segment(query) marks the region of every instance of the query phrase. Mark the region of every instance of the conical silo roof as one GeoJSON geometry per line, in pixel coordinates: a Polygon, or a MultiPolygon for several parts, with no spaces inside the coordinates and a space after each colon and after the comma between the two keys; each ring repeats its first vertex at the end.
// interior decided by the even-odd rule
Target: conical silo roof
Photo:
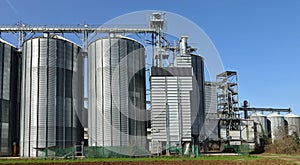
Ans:
{"type": "Polygon", "coordinates": [[[274,112],[272,113],[271,113],[267,116],[268,118],[277,117],[283,117],[283,115],[278,114],[274,112]]]}
{"type": "Polygon", "coordinates": [[[291,113],[286,114],[284,117],[287,118],[300,117],[296,115],[291,113]]]}
{"type": "Polygon", "coordinates": [[[267,116],[260,113],[256,112],[253,113],[249,116],[252,117],[265,117],[267,116]]]}

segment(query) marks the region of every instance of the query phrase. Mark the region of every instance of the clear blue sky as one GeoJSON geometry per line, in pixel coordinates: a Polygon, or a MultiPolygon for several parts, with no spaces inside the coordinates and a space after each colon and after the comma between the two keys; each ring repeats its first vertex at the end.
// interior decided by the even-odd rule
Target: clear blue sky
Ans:
{"type": "Polygon", "coordinates": [[[169,1],[153,0],[149,1],[141,0],[130,0],[126,1],[114,0],[103,1],[73,0],[32,0],[28,1],[20,0],[0,0],[0,24],[15,24],[18,20],[32,24],[79,24],[85,22],[92,24],[101,24],[117,16],[130,12],[141,10],[163,10],[179,14],[193,21],[204,30],[214,43],[219,52],[226,70],[234,70],[238,71],[239,79],[239,94],[240,102],[245,99],[249,100],[251,106],[270,107],[291,107],[295,114],[300,115],[300,89],[299,85],[300,79],[300,1],[296,0],[209,0],[180,1],[178,0],[169,1]]]}

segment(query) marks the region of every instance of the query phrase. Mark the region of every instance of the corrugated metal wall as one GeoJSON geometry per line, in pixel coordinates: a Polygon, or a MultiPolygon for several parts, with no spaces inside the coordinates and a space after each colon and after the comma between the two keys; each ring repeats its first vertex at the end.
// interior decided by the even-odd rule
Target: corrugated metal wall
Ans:
{"type": "Polygon", "coordinates": [[[194,145],[198,144],[199,134],[200,136],[204,135],[204,127],[203,127],[206,115],[205,116],[205,112],[204,85],[204,61],[202,57],[197,55],[191,55],[191,65],[193,69],[193,77],[192,81],[193,85],[193,89],[191,93],[191,109],[192,135],[194,139],[194,145]]]}
{"type": "Polygon", "coordinates": [[[156,67],[151,67],[150,87],[151,85],[151,116],[152,138],[152,147],[157,149],[158,145],[162,145],[158,142],[170,142],[170,145],[174,145],[181,144],[181,142],[193,142],[193,144],[198,144],[199,135],[204,123],[205,118],[204,107],[204,64],[202,56],[192,55],[186,55],[184,56],[176,56],[174,63],[174,67],[168,67],[164,68],[156,67]]]}
{"type": "Polygon", "coordinates": [[[89,111],[88,116],[89,138],[89,146],[127,146],[131,145],[142,146],[146,146],[146,102],[145,89],[145,50],[143,46],[137,42],[131,39],[122,37],[111,37],[107,38],[103,38],[95,41],[89,45],[89,57],[88,61],[89,71],[89,111]]]}
{"type": "Polygon", "coordinates": [[[300,117],[296,115],[289,113],[290,114],[286,114],[284,117],[286,122],[287,122],[288,130],[288,134],[291,135],[295,132],[299,135],[300,133],[300,117]]]}
{"type": "Polygon", "coordinates": [[[181,141],[191,141],[192,137],[191,136],[191,98],[190,93],[192,90],[192,68],[181,68],[184,69],[189,70],[189,72],[185,72],[185,76],[176,76],[181,74],[181,69],[165,68],[158,68],[152,67],[150,80],[151,86],[151,116],[152,138],[153,145],[155,145],[155,142],[170,142],[181,143],[181,141]],[[162,73],[166,73],[166,75],[162,75],[162,73]],[[169,75],[171,72],[173,76],[169,75]]]}
{"type": "Polygon", "coordinates": [[[12,149],[14,141],[18,146],[19,134],[19,110],[18,112],[19,104],[19,100],[18,95],[19,91],[19,72],[18,68],[19,58],[20,57],[15,48],[8,44],[0,41],[0,122],[0,148],[1,148],[0,152],[0,156],[12,156],[12,149]]]}
{"type": "Polygon", "coordinates": [[[206,82],[205,85],[205,113],[206,115],[204,127],[205,127],[205,134],[209,139],[214,140],[218,140],[218,122],[219,122],[217,110],[217,84],[213,82],[206,82]]]}
{"type": "Polygon", "coordinates": [[[267,117],[268,121],[267,121],[269,136],[272,140],[272,144],[277,138],[278,140],[283,133],[284,127],[286,126],[284,121],[284,117],[283,116],[278,114],[274,112],[270,114],[267,117]]]}
{"type": "Polygon", "coordinates": [[[52,147],[68,147],[73,146],[82,140],[82,128],[79,119],[81,114],[83,97],[82,92],[82,84],[83,80],[82,73],[82,58],[80,54],[80,49],[77,45],[62,39],[42,37],[26,40],[23,45],[23,54],[21,98],[21,127],[20,150],[20,155],[26,157],[34,157],[43,155],[41,149],[52,147]]]}
{"type": "Polygon", "coordinates": [[[257,134],[261,137],[265,136],[263,135],[268,135],[267,119],[268,118],[264,115],[260,113],[255,112],[250,115],[250,119],[254,120],[257,124],[257,134]]]}

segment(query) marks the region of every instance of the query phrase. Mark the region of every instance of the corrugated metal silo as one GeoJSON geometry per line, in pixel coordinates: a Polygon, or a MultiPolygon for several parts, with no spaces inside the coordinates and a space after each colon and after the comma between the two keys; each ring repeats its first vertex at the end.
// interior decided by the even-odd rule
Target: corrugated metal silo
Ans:
{"type": "Polygon", "coordinates": [[[82,107],[82,87],[83,78],[82,69],[82,57],[80,53],[80,47],[73,43],[59,36],[50,36],[46,37],[39,37],[30,39],[24,42],[23,47],[23,53],[21,99],[21,118],[20,151],[20,156],[27,157],[31,157],[42,156],[44,153],[40,151],[51,147],[64,148],[73,146],[82,140],[82,127],[79,120],[82,107]]]}
{"type": "Polygon", "coordinates": [[[256,138],[255,139],[255,135],[254,120],[244,119],[245,120],[241,120],[241,137],[244,141],[249,142],[255,142],[256,138]]]}
{"type": "Polygon", "coordinates": [[[292,135],[293,132],[296,132],[299,136],[300,132],[300,117],[294,114],[288,113],[290,114],[286,114],[284,117],[287,122],[288,127],[288,131],[289,135],[292,135]]]}
{"type": "Polygon", "coordinates": [[[89,146],[128,146],[132,145],[137,146],[146,146],[146,99],[145,92],[146,88],[145,83],[145,49],[140,43],[132,39],[125,37],[119,36],[115,37],[101,38],[91,43],[88,48],[89,52],[88,64],[89,68],[89,111],[88,115],[89,139],[89,146]]]}
{"type": "Polygon", "coordinates": [[[19,110],[18,112],[19,104],[19,65],[19,54],[14,46],[13,46],[1,39],[0,40],[0,116],[1,120],[0,125],[0,156],[13,156],[12,150],[12,146],[18,144],[19,136],[19,110]]]}
{"type": "Polygon", "coordinates": [[[255,112],[250,115],[250,119],[254,120],[257,124],[257,133],[262,136],[265,135],[269,134],[268,133],[267,122],[267,116],[264,115],[256,112],[255,112]]]}
{"type": "Polygon", "coordinates": [[[270,136],[272,140],[273,143],[278,137],[284,132],[282,132],[284,128],[285,124],[284,121],[284,117],[281,115],[274,113],[272,113],[268,115],[267,118],[269,120],[270,124],[270,136]]]}

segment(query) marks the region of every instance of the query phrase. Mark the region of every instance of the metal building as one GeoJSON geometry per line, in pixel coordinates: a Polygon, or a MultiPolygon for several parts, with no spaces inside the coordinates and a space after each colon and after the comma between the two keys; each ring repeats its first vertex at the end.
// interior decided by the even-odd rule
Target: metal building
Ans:
{"type": "Polygon", "coordinates": [[[152,152],[158,152],[154,149],[159,148],[160,153],[164,145],[165,146],[181,146],[181,144],[185,145],[188,151],[192,141],[191,129],[192,125],[191,120],[191,98],[190,93],[192,90],[192,68],[190,67],[182,68],[171,67],[167,68],[153,67],[151,69],[150,84],[151,82],[151,103],[152,111],[151,116],[152,138],[152,152]]]}
{"type": "Polygon", "coordinates": [[[121,36],[110,36],[110,37],[98,39],[90,44],[88,48],[89,52],[88,62],[89,72],[88,76],[89,84],[89,107],[88,120],[89,142],[89,146],[146,146],[146,102],[145,65],[145,50],[142,44],[132,39],[121,36]]]}
{"type": "Polygon", "coordinates": [[[272,140],[272,142],[277,139],[285,133],[283,132],[285,128],[284,127],[285,125],[284,118],[283,116],[276,113],[272,113],[267,116],[268,122],[268,131],[270,132],[269,136],[272,140]]]}
{"type": "Polygon", "coordinates": [[[0,156],[16,156],[16,146],[18,145],[19,135],[19,95],[19,62],[20,56],[15,47],[4,41],[4,40],[0,39],[0,116],[1,120],[0,125],[0,156]]]}
{"type": "Polygon", "coordinates": [[[79,119],[81,114],[83,98],[82,95],[83,89],[82,80],[83,82],[82,62],[82,57],[80,53],[80,47],[73,43],[61,37],[55,35],[49,36],[32,38],[24,42],[23,46],[21,100],[20,156],[25,157],[36,157],[54,153],[43,152],[44,149],[53,148],[63,148],[72,147],[82,141],[82,127],[79,119]]]}
{"type": "Polygon", "coordinates": [[[299,136],[300,132],[300,117],[294,114],[290,113],[289,113],[284,116],[284,117],[287,123],[288,129],[288,134],[291,135],[294,133],[292,132],[296,132],[299,136]]]}
{"type": "MultiPolygon", "coordinates": [[[[189,46],[187,42],[188,36],[182,36],[179,43],[179,47],[174,49],[178,50],[179,54],[174,53],[174,66],[170,66],[164,67],[160,65],[152,67],[150,77],[151,105],[152,111],[151,116],[152,136],[152,144],[151,142],[152,153],[161,152],[163,147],[183,147],[184,154],[189,154],[189,150],[192,144],[195,152],[194,153],[198,155],[198,148],[200,131],[203,127],[205,118],[204,107],[204,62],[202,57],[191,53],[195,50],[189,46]]],[[[156,55],[160,55],[160,50],[156,55]]],[[[166,152],[168,155],[168,148],[166,152]]]]}

